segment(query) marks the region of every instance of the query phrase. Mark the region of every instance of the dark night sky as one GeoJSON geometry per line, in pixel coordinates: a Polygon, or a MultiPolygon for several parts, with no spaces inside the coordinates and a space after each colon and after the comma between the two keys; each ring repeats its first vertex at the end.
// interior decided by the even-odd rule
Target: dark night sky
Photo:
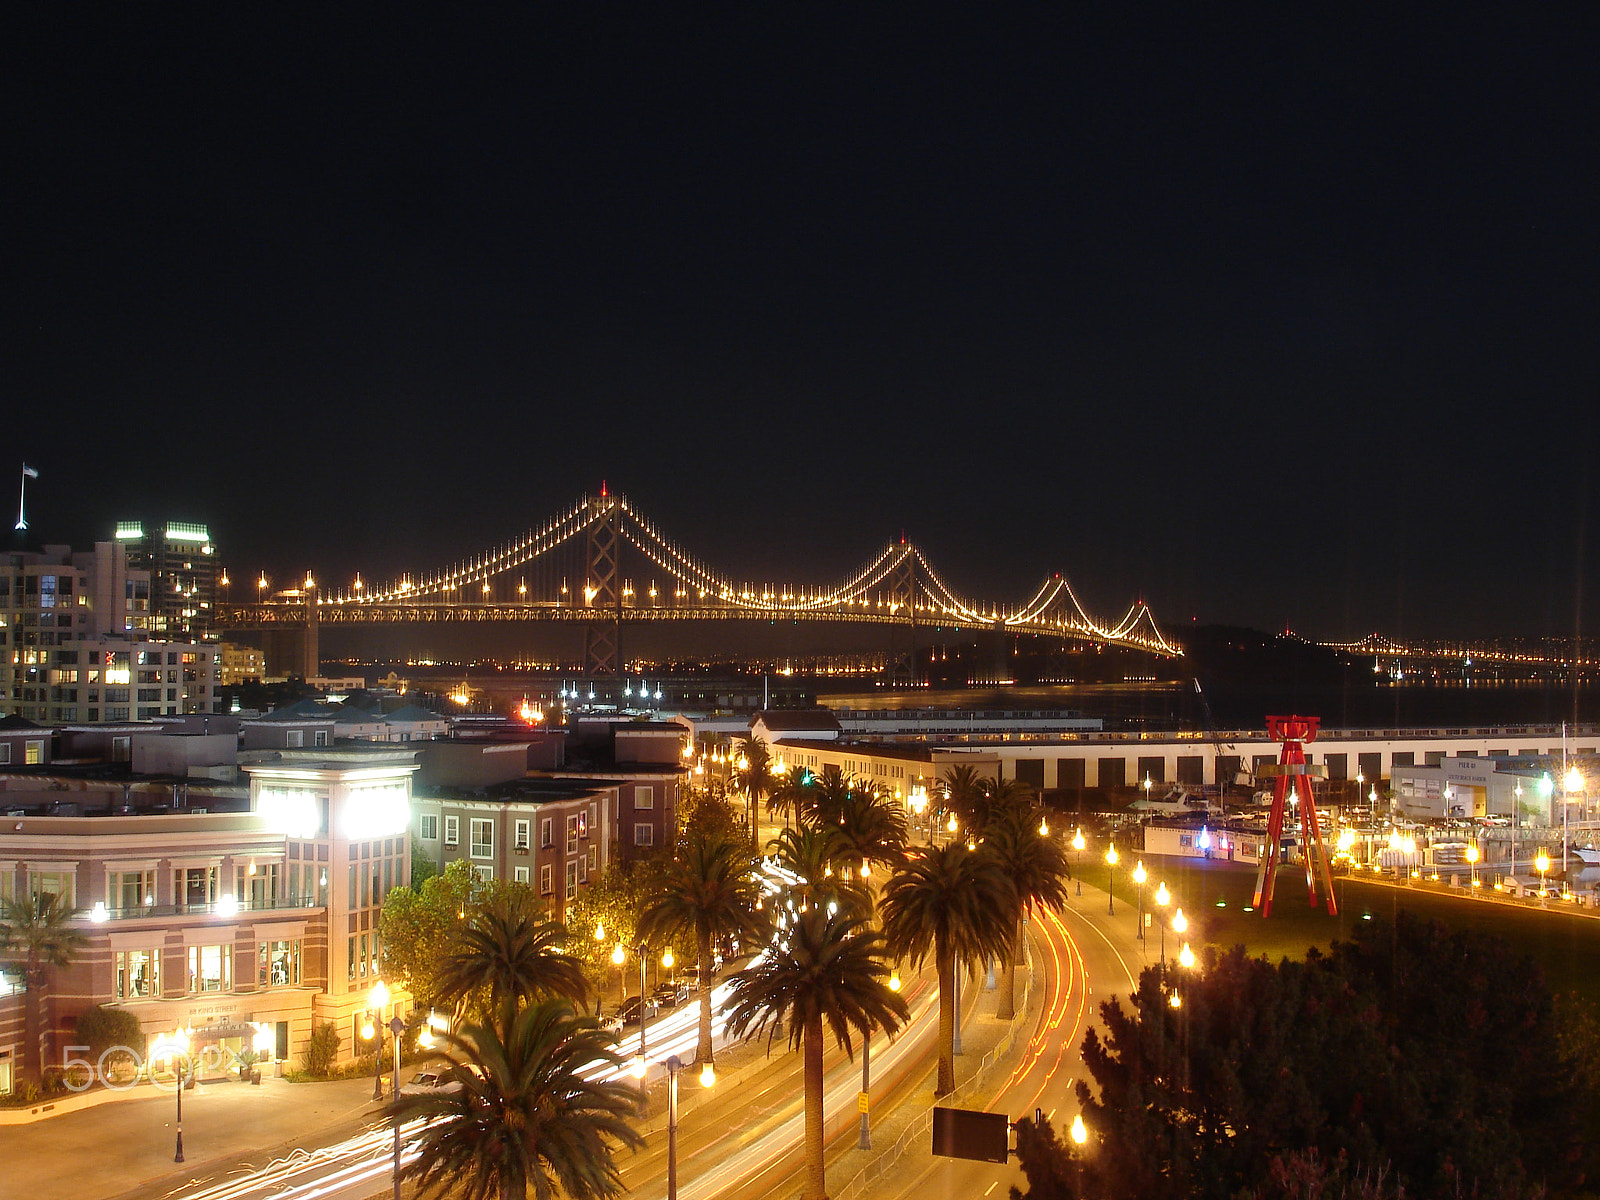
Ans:
{"type": "Polygon", "coordinates": [[[1600,280],[1595,177],[1600,5],[1441,9],[1112,5],[1074,16],[1047,6],[899,7],[893,20],[856,7],[533,5],[418,20],[405,5],[328,15],[299,7],[40,6],[5,19],[5,456],[40,468],[28,505],[38,538],[87,544],[123,516],[207,520],[235,574],[424,570],[525,530],[607,479],[678,541],[738,578],[833,581],[904,529],[967,595],[1020,601],[1047,571],[1066,571],[1090,607],[1111,615],[1141,591],[1178,634],[1191,618],[1324,636],[1566,633],[1598,630],[1594,470],[1600,280]]]}

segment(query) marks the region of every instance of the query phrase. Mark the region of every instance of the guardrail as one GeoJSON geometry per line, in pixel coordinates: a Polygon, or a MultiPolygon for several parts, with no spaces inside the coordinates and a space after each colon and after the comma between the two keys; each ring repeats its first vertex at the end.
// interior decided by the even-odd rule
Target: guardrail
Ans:
{"type": "MultiPolygon", "coordinates": [[[[917,1116],[895,1141],[862,1167],[841,1190],[829,1191],[834,1200],[858,1200],[874,1184],[898,1163],[899,1159],[921,1139],[931,1139],[932,1106],[928,1110],[917,1116]]],[[[972,1076],[949,1094],[939,1098],[940,1107],[958,1107],[990,1082],[989,1075],[1012,1048],[1023,1022],[1019,1015],[999,1041],[981,1060],[972,1076]]],[[[1033,984],[1033,974],[1030,970],[1024,989],[1019,1014],[1026,1014],[1033,984]]]]}

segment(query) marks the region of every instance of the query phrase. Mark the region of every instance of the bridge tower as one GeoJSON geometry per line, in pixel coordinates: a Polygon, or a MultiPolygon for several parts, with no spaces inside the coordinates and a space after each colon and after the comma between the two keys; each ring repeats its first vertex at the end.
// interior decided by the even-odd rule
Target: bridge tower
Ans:
{"type": "Polygon", "coordinates": [[[906,548],[898,563],[893,566],[885,579],[889,601],[898,613],[902,608],[906,614],[909,633],[909,645],[903,654],[899,649],[899,625],[890,626],[889,686],[916,686],[919,682],[917,650],[916,606],[918,592],[915,565],[916,557],[902,535],[902,545],[906,548]]]}
{"type": "Polygon", "coordinates": [[[600,496],[587,498],[591,515],[587,538],[587,570],[586,601],[591,611],[585,628],[584,671],[589,677],[616,678],[620,673],[620,634],[621,606],[619,504],[617,498],[609,496],[603,482],[600,496]]]}

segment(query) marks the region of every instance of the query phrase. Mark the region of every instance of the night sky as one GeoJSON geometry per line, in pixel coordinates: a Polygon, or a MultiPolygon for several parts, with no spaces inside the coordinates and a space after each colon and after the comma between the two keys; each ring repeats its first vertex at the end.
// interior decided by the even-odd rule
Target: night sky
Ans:
{"type": "Polygon", "coordinates": [[[35,6],[5,19],[4,445],[12,480],[25,459],[34,538],[87,545],[121,518],[205,520],[235,576],[421,572],[528,529],[607,480],[676,540],[736,578],[831,582],[905,531],[960,592],[1020,602],[1048,571],[1066,572],[1092,609],[1113,616],[1141,593],[1178,636],[1191,620],[1294,629],[1315,637],[1563,634],[1600,632],[1594,522],[1600,268],[1596,174],[1600,5],[1456,8],[1103,5],[1081,14],[1046,6],[771,6],[526,5],[418,18],[409,5],[341,11],[275,6],[35,6]]]}

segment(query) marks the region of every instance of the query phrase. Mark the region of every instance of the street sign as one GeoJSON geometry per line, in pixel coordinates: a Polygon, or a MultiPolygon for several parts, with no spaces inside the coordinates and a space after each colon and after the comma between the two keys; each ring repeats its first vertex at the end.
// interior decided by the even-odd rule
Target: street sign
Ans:
{"type": "Polygon", "coordinates": [[[935,1107],[933,1111],[932,1136],[932,1154],[998,1163],[1008,1161],[1010,1121],[1005,1114],[980,1111],[935,1107]]]}

